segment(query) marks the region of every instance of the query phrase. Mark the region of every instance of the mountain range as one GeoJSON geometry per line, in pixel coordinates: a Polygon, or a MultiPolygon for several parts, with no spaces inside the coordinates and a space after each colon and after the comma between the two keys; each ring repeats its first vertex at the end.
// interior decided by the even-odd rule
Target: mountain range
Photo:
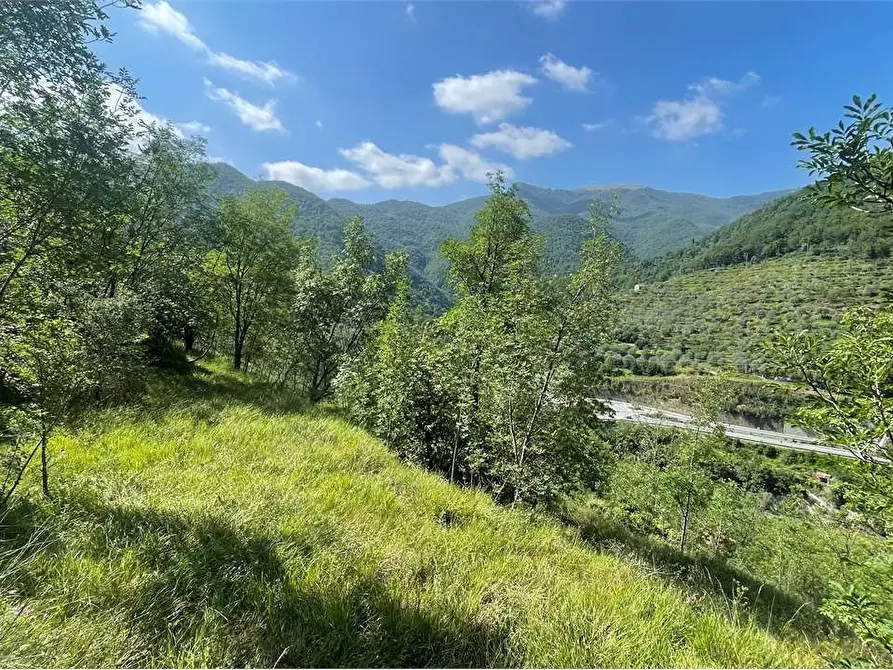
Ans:
{"type": "MultiPolygon", "coordinates": [[[[637,258],[647,259],[687,246],[725,225],[790,192],[778,191],[725,198],[715,198],[702,195],[670,192],[639,185],[594,186],[568,190],[544,188],[522,182],[517,188],[530,207],[534,230],[547,237],[546,258],[555,271],[566,270],[572,263],[587,228],[586,219],[589,205],[596,197],[605,200],[616,194],[620,212],[614,223],[614,233],[637,258]]],[[[340,198],[326,200],[301,187],[286,182],[262,181],[263,186],[283,188],[299,207],[293,226],[296,232],[316,236],[324,250],[335,250],[340,244],[346,219],[356,215],[362,216],[381,249],[400,249],[408,254],[413,274],[430,282],[435,291],[443,284],[446,268],[436,249],[446,238],[464,236],[472,224],[474,215],[483,205],[487,196],[476,197],[443,206],[430,206],[418,202],[390,200],[372,204],[361,204],[340,198]]],[[[238,193],[256,184],[250,178],[227,164],[215,163],[212,189],[219,194],[238,193]]]]}

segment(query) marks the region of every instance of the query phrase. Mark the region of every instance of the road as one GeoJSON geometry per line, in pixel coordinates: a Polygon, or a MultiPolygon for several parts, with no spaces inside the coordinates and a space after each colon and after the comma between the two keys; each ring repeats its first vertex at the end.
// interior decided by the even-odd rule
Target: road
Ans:
{"type": "MultiPolygon", "coordinates": [[[[849,450],[823,444],[811,437],[788,434],[727,423],[720,423],[726,436],[732,439],[789,449],[837,456],[847,458],[856,458],[849,450]]],[[[613,410],[615,420],[677,428],[694,429],[694,419],[686,414],[615,400],[599,400],[613,410]]]]}

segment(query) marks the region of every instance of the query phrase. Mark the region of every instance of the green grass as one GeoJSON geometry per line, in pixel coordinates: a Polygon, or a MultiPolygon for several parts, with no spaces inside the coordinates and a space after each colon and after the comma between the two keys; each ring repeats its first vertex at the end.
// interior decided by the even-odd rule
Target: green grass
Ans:
{"type": "Polygon", "coordinates": [[[32,479],[3,521],[0,566],[0,665],[7,666],[408,666],[811,666],[824,662],[802,637],[777,637],[744,615],[733,617],[712,602],[691,602],[685,591],[611,555],[597,553],[556,523],[497,506],[483,493],[455,488],[436,476],[399,462],[382,444],[337,417],[305,408],[220,372],[188,382],[171,377],[156,383],[143,406],[97,414],[82,429],[53,439],[52,501],[41,501],[32,479]]]}

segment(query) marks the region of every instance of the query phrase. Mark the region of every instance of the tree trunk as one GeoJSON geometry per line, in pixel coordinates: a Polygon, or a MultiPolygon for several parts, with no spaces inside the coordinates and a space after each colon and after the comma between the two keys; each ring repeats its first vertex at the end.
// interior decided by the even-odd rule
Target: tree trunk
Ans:
{"type": "Polygon", "coordinates": [[[42,432],[40,443],[41,465],[41,489],[44,497],[49,497],[48,476],[47,440],[47,432],[45,428],[42,432]]]}
{"type": "Polygon", "coordinates": [[[3,499],[0,503],[0,510],[4,509],[10,499],[20,483],[23,475],[27,467],[42,444],[42,439],[35,446],[19,470],[16,478],[9,489],[7,490],[3,499]]]}
{"type": "Polygon", "coordinates": [[[242,364],[242,357],[243,341],[240,324],[236,322],[234,337],[234,339],[233,370],[241,370],[242,364]]]}
{"type": "Polygon", "coordinates": [[[687,495],[685,508],[684,508],[682,529],[680,547],[680,552],[684,554],[687,535],[691,505],[691,499],[692,495],[690,489],[687,495]]]}
{"type": "Polygon", "coordinates": [[[454,443],[452,453],[451,465],[450,476],[450,482],[452,485],[455,481],[455,471],[456,461],[458,446],[458,432],[456,432],[454,438],[454,443]]]}
{"type": "Polygon", "coordinates": [[[196,336],[195,332],[191,325],[187,324],[184,328],[183,338],[184,342],[184,348],[186,353],[192,353],[194,347],[196,336]]]}

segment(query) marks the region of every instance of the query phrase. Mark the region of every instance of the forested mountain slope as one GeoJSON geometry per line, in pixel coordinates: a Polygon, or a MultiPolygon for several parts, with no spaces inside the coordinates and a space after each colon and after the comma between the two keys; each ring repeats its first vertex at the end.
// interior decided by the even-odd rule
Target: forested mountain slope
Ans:
{"type": "MultiPolygon", "coordinates": [[[[555,272],[570,268],[585,232],[589,204],[595,199],[609,200],[615,193],[621,212],[614,223],[614,233],[635,255],[645,258],[688,244],[785,193],[781,191],[728,198],[712,198],[700,195],[662,191],[643,186],[587,187],[574,190],[549,189],[521,183],[518,189],[530,206],[534,230],[547,238],[547,258],[555,272]]],[[[284,189],[300,206],[294,226],[297,232],[316,234],[324,247],[338,244],[345,219],[355,215],[362,216],[381,248],[407,251],[412,266],[434,284],[442,284],[446,268],[436,252],[443,239],[466,235],[473,221],[474,213],[482,207],[485,197],[477,197],[438,207],[407,201],[390,200],[372,204],[358,204],[346,199],[336,198],[327,201],[302,188],[283,182],[262,182],[284,189]]],[[[243,190],[253,182],[230,165],[214,164],[217,175],[213,188],[218,193],[234,193],[243,190]]]]}
{"type": "MultiPolygon", "coordinates": [[[[723,199],[691,194],[667,192],[641,186],[589,187],[573,190],[549,189],[521,183],[518,190],[530,206],[534,230],[545,235],[548,241],[548,255],[559,263],[559,270],[574,256],[585,233],[589,205],[596,197],[606,201],[615,193],[621,211],[614,223],[614,234],[638,256],[649,257],[691,242],[782,195],[783,191],[723,199]]],[[[415,202],[393,201],[362,205],[343,199],[330,199],[329,204],[342,213],[363,215],[370,229],[394,246],[402,244],[408,249],[418,250],[419,256],[432,259],[437,246],[444,238],[464,235],[470,228],[474,214],[483,205],[484,197],[465,200],[442,207],[432,207],[415,202]]],[[[435,261],[433,272],[439,267],[435,261]]]]}
{"type": "Polygon", "coordinates": [[[813,202],[803,189],[772,202],[726,226],[722,227],[686,248],[638,263],[630,274],[633,282],[661,280],[673,275],[703,269],[755,262],[797,253],[829,257],[870,259],[888,257],[893,249],[893,217],[875,217],[844,207],[828,208],[813,202]]]}

